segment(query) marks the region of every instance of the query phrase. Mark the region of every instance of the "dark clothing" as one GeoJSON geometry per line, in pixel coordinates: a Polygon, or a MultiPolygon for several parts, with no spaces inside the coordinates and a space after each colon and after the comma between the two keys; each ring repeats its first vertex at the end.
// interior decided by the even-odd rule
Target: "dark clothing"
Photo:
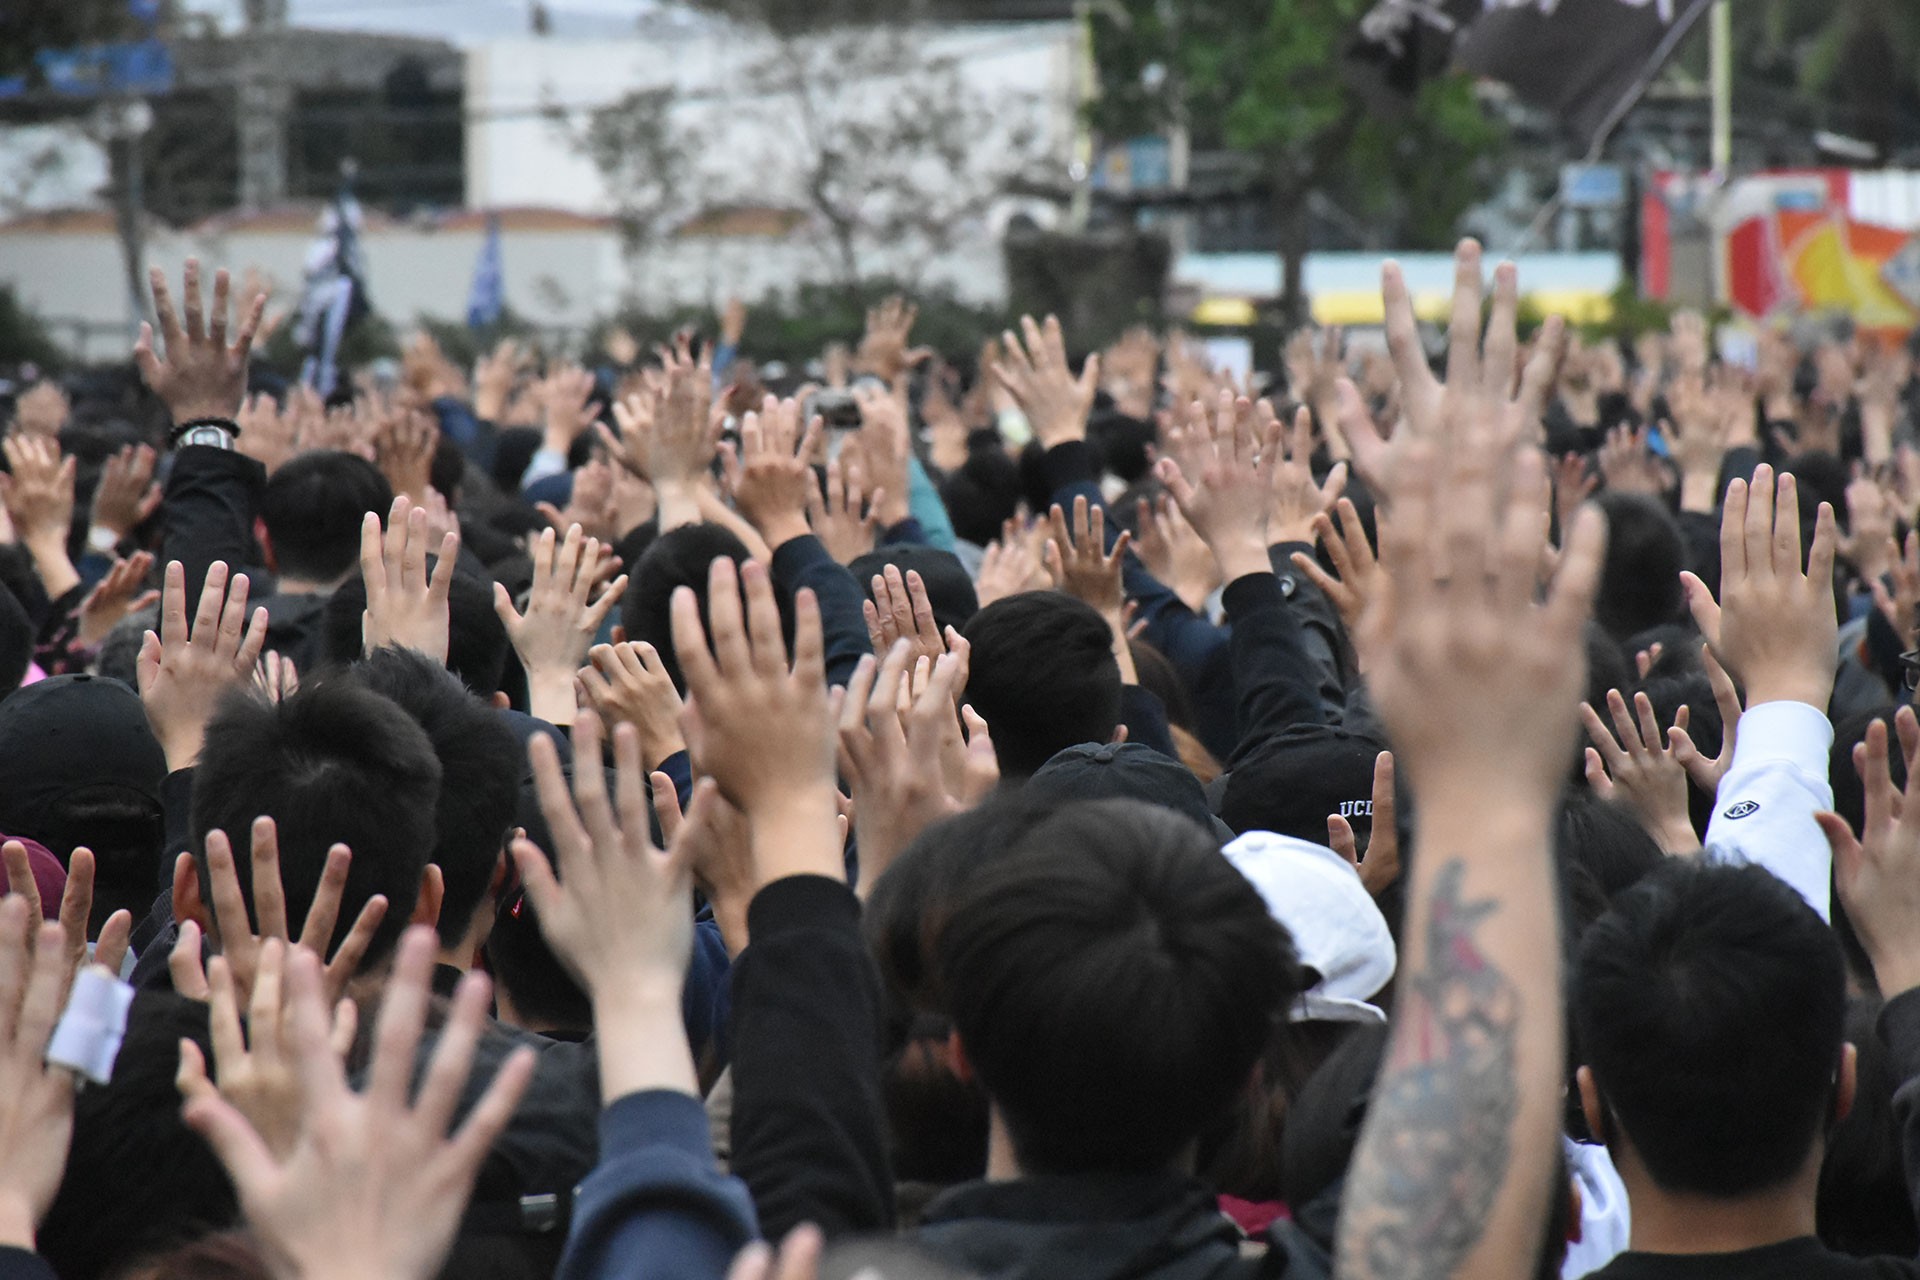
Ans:
{"type": "MultiPolygon", "coordinates": [[[[1636,1252],[1625,1253],[1593,1275],[1604,1280],[1767,1280],[1772,1277],[1796,1280],[1866,1280],[1873,1277],[1920,1277],[1920,1263],[1912,1259],[1887,1257],[1861,1259],[1829,1251],[1817,1238],[1807,1237],[1734,1253],[1690,1255],[1671,1255],[1636,1252]]],[[[1918,987],[1890,998],[1880,1013],[1877,1031],[1890,1050],[1890,1071],[1903,1082],[1894,1094],[1894,1117],[1900,1128],[1910,1197],[1920,1190],[1920,991],[1918,987]]]]}
{"type": "Polygon", "coordinates": [[[1240,1230],[1220,1212],[1212,1193],[1191,1177],[1168,1172],[1133,1175],[1038,1177],[998,1183],[978,1182],[960,1186],[938,1197],[927,1207],[917,1238],[926,1249],[959,1268],[988,1280],[1247,1280],[1257,1277],[1315,1280],[1330,1273],[1329,1261],[1303,1236],[1283,1230],[1274,1233],[1265,1256],[1242,1256],[1240,1230]]]}
{"type": "Polygon", "coordinates": [[[332,592],[284,593],[276,592],[263,598],[256,597],[256,606],[267,610],[268,620],[265,649],[293,660],[299,673],[310,673],[323,664],[325,656],[325,613],[332,592]]]}
{"type": "Polygon", "coordinates": [[[1325,724],[1327,719],[1314,683],[1298,619],[1283,594],[1279,578],[1271,573],[1248,573],[1225,587],[1222,600],[1233,625],[1229,640],[1233,678],[1239,701],[1238,744],[1228,766],[1251,755],[1295,726],[1325,724]]]}
{"type": "Polygon", "coordinates": [[[1891,1258],[1859,1259],[1829,1251],[1816,1237],[1806,1237],[1752,1250],[1726,1254],[1668,1255],[1629,1252],[1593,1274],[1591,1280],[1804,1280],[1865,1280],[1882,1277],[1920,1277],[1920,1264],[1912,1260],[1891,1258]]]}
{"type": "MultiPolygon", "coordinates": [[[[180,560],[183,564],[189,612],[197,601],[209,566],[216,560],[224,562],[231,571],[247,571],[253,577],[264,559],[254,531],[266,480],[265,468],[252,458],[230,450],[198,445],[181,447],[172,456],[161,512],[160,561],[180,560]]],[[[253,582],[255,598],[262,594],[263,583],[253,582]]]]}
{"type": "Polygon", "coordinates": [[[24,1249],[10,1246],[0,1246],[0,1280],[58,1280],[49,1264],[37,1254],[24,1249]]]}
{"type": "Polygon", "coordinates": [[[770,571],[774,584],[790,598],[804,587],[814,590],[822,621],[826,678],[830,687],[847,685],[861,656],[872,651],[862,606],[865,595],[849,571],[832,558],[817,538],[810,534],[791,538],[774,550],[770,571]]]}
{"type": "Polygon", "coordinates": [[[660,1280],[725,1276],[735,1252],[757,1236],[753,1206],[740,1182],[717,1171],[711,1149],[706,1115],[698,1099],[668,1090],[629,1094],[606,1107],[599,1121],[601,1162],[578,1188],[572,1231],[557,1275],[560,1280],[660,1280]]]}
{"type": "Polygon", "coordinates": [[[751,1189],[767,1237],[777,1241],[801,1222],[813,1222],[829,1237],[890,1228],[894,1217],[893,1183],[880,1086],[882,1034],[879,974],[861,933],[859,903],[846,884],[819,876],[792,876],[762,888],[748,908],[750,944],[733,965],[731,1041],[733,1080],[732,1167],[751,1189]]]}

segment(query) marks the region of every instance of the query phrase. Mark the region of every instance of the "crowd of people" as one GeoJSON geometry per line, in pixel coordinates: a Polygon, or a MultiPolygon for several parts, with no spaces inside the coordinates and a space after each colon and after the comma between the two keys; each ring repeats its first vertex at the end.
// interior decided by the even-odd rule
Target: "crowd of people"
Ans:
{"type": "Polygon", "coordinates": [[[1141,330],[1084,356],[1052,318],[946,355],[912,347],[913,307],[890,301],[804,385],[740,350],[741,313],[647,355],[621,334],[591,367],[502,345],[464,371],[426,339],[326,398],[250,358],[267,300],[157,271],[132,372],[37,383],[16,396],[0,476],[0,1277],[166,1280],[873,1276],[1189,1280],[1259,1277],[1920,1277],[1920,724],[1909,704],[1920,662],[1920,346],[1803,325],[1742,354],[1692,314],[1629,345],[1581,340],[1556,319],[1522,335],[1516,271],[1463,242],[1445,328],[1423,329],[1396,265],[1383,266],[1384,351],[1303,332],[1270,387],[1214,371],[1194,343],[1141,330]]]}

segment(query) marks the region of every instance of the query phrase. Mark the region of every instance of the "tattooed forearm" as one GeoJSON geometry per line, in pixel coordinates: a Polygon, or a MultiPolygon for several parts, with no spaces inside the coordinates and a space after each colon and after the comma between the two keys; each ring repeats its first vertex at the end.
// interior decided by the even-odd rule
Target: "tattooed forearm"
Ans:
{"type": "Polygon", "coordinates": [[[1454,1273],[1479,1240],[1508,1167],[1511,1130],[1516,1109],[1515,1052],[1518,998],[1512,982],[1487,959],[1474,940],[1475,928],[1499,906],[1498,902],[1462,902],[1463,862],[1453,857],[1439,869],[1429,902],[1425,954],[1408,972],[1399,993],[1393,1042],[1376,1090],[1345,1198],[1341,1274],[1387,1280],[1446,1276],[1454,1273]]]}

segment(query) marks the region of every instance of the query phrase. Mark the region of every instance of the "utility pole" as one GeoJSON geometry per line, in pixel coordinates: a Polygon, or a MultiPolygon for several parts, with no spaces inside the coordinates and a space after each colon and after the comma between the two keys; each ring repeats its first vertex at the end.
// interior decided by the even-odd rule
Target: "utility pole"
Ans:
{"type": "Polygon", "coordinates": [[[255,211],[284,201],[287,190],[286,124],[291,106],[291,90],[282,66],[286,59],[287,0],[245,0],[246,30],[238,43],[238,70],[236,103],[239,150],[240,205],[246,210],[255,211]]]}
{"type": "MultiPolygon", "coordinates": [[[[1722,188],[1732,177],[1732,51],[1731,0],[1715,0],[1709,18],[1710,97],[1711,101],[1710,163],[1714,179],[1722,188]]],[[[1713,247],[1713,295],[1716,303],[1726,303],[1730,290],[1724,247],[1716,242],[1713,247]]]]}

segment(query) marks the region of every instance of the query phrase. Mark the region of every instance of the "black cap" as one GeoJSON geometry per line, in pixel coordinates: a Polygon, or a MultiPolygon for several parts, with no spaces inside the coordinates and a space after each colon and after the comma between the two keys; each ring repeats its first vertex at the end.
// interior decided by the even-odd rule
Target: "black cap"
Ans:
{"type": "Polygon", "coordinates": [[[950,626],[959,631],[980,607],[972,579],[958,558],[951,552],[914,544],[899,544],[883,547],[856,558],[848,567],[865,594],[871,600],[871,579],[882,574],[886,566],[895,565],[903,576],[910,570],[920,574],[937,623],[943,631],[950,626]]]}
{"type": "Polygon", "coordinates": [[[1202,784],[1187,768],[1160,752],[1143,744],[1130,742],[1117,744],[1088,743],[1066,748],[1052,756],[1024,785],[1028,795],[1053,796],[1065,801],[1129,798],[1156,805],[1188,816],[1224,842],[1233,836],[1209,809],[1202,784]]]}
{"type": "Polygon", "coordinates": [[[1387,748],[1380,740],[1326,725],[1292,729],[1251,758],[1236,765],[1219,792],[1219,814],[1234,832],[1268,831],[1322,845],[1328,841],[1327,818],[1336,815],[1346,817],[1363,849],[1371,833],[1373,772],[1378,753],[1387,748]]]}
{"type": "Polygon", "coordinates": [[[153,734],[139,696],[121,681],[88,675],[64,675],[20,688],[0,705],[0,831],[37,838],[58,851],[58,813],[62,800],[79,792],[118,794],[160,810],[161,787],[168,771],[165,755],[153,734]]]}

